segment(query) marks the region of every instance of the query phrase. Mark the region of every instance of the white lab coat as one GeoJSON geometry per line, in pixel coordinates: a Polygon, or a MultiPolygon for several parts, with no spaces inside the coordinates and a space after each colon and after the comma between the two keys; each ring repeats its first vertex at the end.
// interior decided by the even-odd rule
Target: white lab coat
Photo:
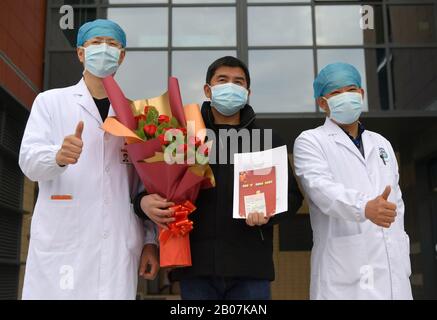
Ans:
{"type": "MultiPolygon", "coordinates": [[[[26,177],[39,183],[39,191],[31,226],[31,235],[23,289],[23,299],[134,299],[136,295],[139,261],[143,244],[156,242],[152,224],[146,224],[146,236],[142,222],[134,215],[130,199],[130,189],[134,175],[131,165],[121,164],[121,149],[123,145],[123,139],[109,135],[100,128],[102,123],[101,117],[83,79],[76,85],[66,88],[50,90],[38,95],[33,105],[23,138],[20,153],[19,164],[26,177]],[[79,121],[85,122],[82,138],[84,145],[81,156],[77,164],[60,168],[55,161],[55,157],[62,144],[64,137],[73,134],[79,121]],[[52,200],[51,195],[71,195],[73,200],[52,200]]],[[[112,107],[109,114],[113,114],[112,107]]]]}
{"type": "Polygon", "coordinates": [[[359,150],[341,128],[328,118],[325,124],[315,129],[305,131],[296,139],[294,147],[294,161],[296,174],[307,196],[309,207],[314,243],[311,256],[311,276],[310,299],[412,299],[409,277],[411,273],[409,253],[409,238],[404,229],[404,205],[400,188],[397,161],[391,144],[379,134],[365,130],[362,135],[365,157],[362,156],[359,150]],[[387,185],[391,186],[392,190],[388,200],[397,205],[397,214],[395,222],[387,229],[378,226],[365,218],[365,207],[367,202],[382,193],[387,185]],[[380,154],[387,153],[387,158],[383,161],[380,154]]]}

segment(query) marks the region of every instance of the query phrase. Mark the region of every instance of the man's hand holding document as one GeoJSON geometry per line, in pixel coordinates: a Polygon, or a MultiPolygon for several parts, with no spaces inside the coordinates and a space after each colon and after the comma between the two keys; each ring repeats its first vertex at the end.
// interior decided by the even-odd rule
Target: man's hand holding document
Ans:
{"type": "Polygon", "coordinates": [[[241,218],[246,219],[253,214],[261,215],[266,218],[288,210],[288,169],[287,164],[288,158],[286,145],[265,151],[234,154],[234,191],[233,218],[237,219],[241,218]]]}

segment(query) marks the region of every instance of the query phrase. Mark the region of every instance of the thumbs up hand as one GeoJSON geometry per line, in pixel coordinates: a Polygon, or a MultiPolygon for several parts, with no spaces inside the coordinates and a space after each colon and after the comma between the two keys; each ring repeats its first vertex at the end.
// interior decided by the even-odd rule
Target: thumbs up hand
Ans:
{"type": "Polygon", "coordinates": [[[381,197],[385,200],[387,200],[391,192],[391,188],[390,186],[386,186],[386,187],[381,195],[381,197]]]}
{"type": "Polygon", "coordinates": [[[370,201],[366,203],[365,214],[366,218],[373,222],[373,223],[377,225],[385,228],[389,228],[391,224],[395,221],[396,213],[396,205],[393,203],[387,200],[390,194],[391,190],[391,186],[386,186],[382,194],[370,201]]]}
{"type": "Polygon", "coordinates": [[[61,148],[58,152],[56,156],[56,161],[59,166],[65,166],[71,164],[75,164],[77,163],[83,148],[82,133],[83,133],[84,125],[83,121],[80,121],[77,126],[74,135],[70,135],[65,137],[61,148]]]}
{"type": "Polygon", "coordinates": [[[83,121],[80,121],[77,126],[76,129],[75,134],[74,136],[79,139],[81,140],[84,127],[84,125],[83,121]]]}

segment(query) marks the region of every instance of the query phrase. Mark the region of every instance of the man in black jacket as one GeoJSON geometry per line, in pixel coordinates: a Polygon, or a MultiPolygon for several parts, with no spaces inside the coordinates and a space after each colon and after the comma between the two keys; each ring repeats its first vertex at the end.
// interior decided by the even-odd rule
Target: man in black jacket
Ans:
{"type": "MultiPolygon", "coordinates": [[[[250,76],[246,65],[236,58],[228,56],[217,60],[209,67],[204,88],[205,94],[211,101],[204,102],[202,106],[202,114],[206,127],[215,133],[214,149],[210,154],[217,160],[210,164],[216,180],[216,187],[201,191],[196,202],[197,210],[189,217],[194,223],[194,229],[190,234],[192,266],[174,269],[170,274],[171,280],[180,281],[182,299],[270,299],[270,281],[274,280],[273,249],[273,225],[294,215],[302,203],[302,197],[289,164],[288,212],[278,214],[269,219],[258,213],[249,214],[246,220],[233,218],[233,183],[234,167],[231,161],[234,152],[258,151],[284,145],[274,133],[270,135],[256,125],[256,115],[251,106],[247,104],[247,98],[250,93],[250,76]],[[250,137],[249,143],[243,139],[237,139],[237,145],[230,143],[232,133],[241,134],[245,129],[250,137]],[[254,144],[251,139],[257,139],[260,143],[260,149],[252,150],[254,144]],[[264,141],[264,134],[272,137],[271,141],[264,141]],[[261,136],[253,133],[259,131],[261,136]]],[[[143,193],[138,195],[135,204],[135,211],[142,217],[148,217],[156,223],[162,226],[173,220],[168,206],[172,204],[159,196],[143,193]]]]}

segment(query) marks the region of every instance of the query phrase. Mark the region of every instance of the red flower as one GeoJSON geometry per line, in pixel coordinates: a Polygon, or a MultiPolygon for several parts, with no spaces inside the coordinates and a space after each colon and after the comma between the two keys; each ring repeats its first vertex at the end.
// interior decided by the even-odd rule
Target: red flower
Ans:
{"type": "Polygon", "coordinates": [[[158,137],[160,141],[161,145],[167,145],[171,142],[170,141],[166,141],[165,138],[165,132],[164,134],[160,134],[158,137]]]}
{"type": "Polygon", "coordinates": [[[200,146],[202,142],[200,138],[196,137],[195,137],[194,141],[195,147],[199,147],[200,146]]]}
{"type": "Polygon", "coordinates": [[[154,137],[155,134],[157,129],[157,126],[156,126],[152,124],[148,125],[145,125],[143,128],[145,134],[150,137],[154,137]]]}
{"type": "Polygon", "coordinates": [[[147,117],[145,115],[141,114],[142,115],[135,116],[135,121],[136,119],[137,123],[142,120],[146,121],[147,119],[147,117]]]}
{"type": "Polygon", "coordinates": [[[187,129],[185,128],[179,128],[179,129],[182,133],[185,137],[187,134],[187,129]]]}
{"type": "Polygon", "coordinates": [[[159,115],[158,119],[158,123],[160,124],[164,122],[168,123],[169,121],[170,123],[170,118],[166,115],[159,115]]]}
{"type": "Polygon", "coordinates": [[[144,111],[142,112],[146,115],[147,115],[151,107],[152,106],[146,106],[148,105],[144,106],[144,111]]]}
{"type": "Polygon", "coordinates": [[[205,145],[203,145],[201,149],[202,150],[199,150],[203,156],[207,157],[209,154],[209,148],[205,145]]]}

